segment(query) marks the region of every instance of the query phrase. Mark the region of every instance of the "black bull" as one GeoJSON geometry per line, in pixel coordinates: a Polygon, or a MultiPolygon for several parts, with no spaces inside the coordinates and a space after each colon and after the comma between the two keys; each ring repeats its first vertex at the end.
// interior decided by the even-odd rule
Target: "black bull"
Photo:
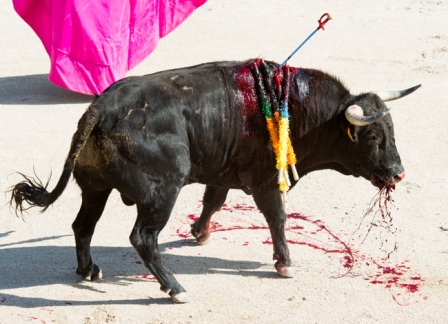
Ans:
{"type": "MultiPolygon", "coordinates": [[[[123,202],[128,205],[136,204],[138,216],[130,237],[130,241],[161,286],[177,302],[187,302],[189,298],[186,292],[163,263],[158,247],[158,235],[167,222],[181,188],[190,183],[206,184],[201,217],[192,227],[192,233],[201,244],[209,238],[209,219],[223,204],[229,189],[240,189],[252,194],[257,206],[266,218],[272,237],[276,270],[283,276],[292,276],[293,272],[284,231],[286,217],[277,182],[275,159],[265,121],[259,107],[258,96],[260,90],[253,73],[258,61],[209,63],[187,68],[166,71],[140,77],[130,77],[117,82],[96,98],[80,119],[60,178],[54,190],[49,193],[39,180],[28,177],[12,188],[11,204],[20,212],[25,208],[23,202],[46,209],[62,194],[72,173],[82,191],[82,206],[72,226],[75,235],[78,265],[77,273],[89,280],[101,277],[101,270],[91,260],[90,245],[95,226],[102,213],[111,190],[115,188],[120,192],[123,202]]],[[[347,175],[360,176],[369,180],[377,187],[392,186],[403,178],[404,172],[395,144],[392,121],[384,101],[396,99],[414,91],[418,86],[407,90],[383,93],[366,93],[354,96],[335,78],[318,70],[290,68],[289,98],[290,136],[298,160],[297,169],[300,176],[316,170],[333,169],[347,175]]],[[[268,61],[269,71],[280,71],[277,64],[268,61]]],[[[279,84],[273,81],[276,93],[280,93],[279,84]]]]}

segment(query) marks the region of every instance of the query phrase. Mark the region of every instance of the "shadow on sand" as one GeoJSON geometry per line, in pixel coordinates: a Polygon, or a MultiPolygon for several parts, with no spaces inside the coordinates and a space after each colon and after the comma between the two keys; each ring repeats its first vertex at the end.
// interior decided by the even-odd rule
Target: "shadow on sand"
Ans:
{"type": "MultiPolygon", "coordinates": [[[[23,307],[27,308],[72,305],[137,304],[172,304],[171,300],[168,295],[164,298],[125,300],[112,300],[106,296],[102,297],[95,301],[69,300],[60,300],[37,297],[23,297],[9,293],[14,289],[39,287],[44,291],[46,286],[58,284],[66,285],[78,289],[86,289],[104,295],[100,284],[81,281],[80,277],[75,274],[76,264],[76,254],[74,246],[32,246],[21,247],[20,245],[55,239],[60,237],[43,238],[14,243],[0,245],[0,270],[2,274],[0,278],[0,305],[23,307]],[[9,290],[7,294],[4,290],[9,290]]],[[[165,262],[175,275],[180,274],[203,275],[213,273],[223,273],[227,275],[250,276],[256,276],[262,278],[279,278],[274,271],[260,269],[265,265],[259,262],[230,260],[200,256],[186,256],[173,253],[176,249],[197,244],[191,239],[183,239],[160,244],[160,252],[167,251],[163,255],[165,262]]],[[[160,285],[152,280],[142,279],[142,275],[149,274],[148,270],[142,263],[140,258],[132,247],[120,247],[92,246],[92,255],[93,259],[102,269],[105,275],[101,284],[129,286],[136,282],[146,281],[157,285],[157,290],[160,285]]],[[[0,238],[7,233],[0,233],[0,238]]]]}
{"type": "Polygon", "coordinates": [[[59,87],[49,82],[47,74],[37,74],[35,75],[13,76],[0,78],[0,105],[46,105],[66,103],[88,103],[92,101],[94,97],[74,92],[59,87]]]}

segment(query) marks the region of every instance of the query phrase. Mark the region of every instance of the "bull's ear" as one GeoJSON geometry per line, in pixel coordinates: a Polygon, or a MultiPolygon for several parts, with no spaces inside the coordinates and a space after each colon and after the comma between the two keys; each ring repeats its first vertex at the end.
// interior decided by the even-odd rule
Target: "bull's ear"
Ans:
{"type": "Polygon", "coordinates": [[[350,126],[348,126],[347,129],[347,135],[352,142],[355,142],[355,140],[353,136],[352,131],[350,126]]]}
{"type": "Polygon", "coordinates": [[[348,124],[346,128],[346,134],[351,141],[351,142],[356,143],[358,143],[358,136],[356,126],[349,124],[348,124]]]}
{"type": "Polygon", "coordinates": [[[345,137],[349,139],[351,143],[358,143],[358,133],[359,127],[349,123],[345,117],[344,117],[342,118],[341,119],[340,128],[345,137]]]}

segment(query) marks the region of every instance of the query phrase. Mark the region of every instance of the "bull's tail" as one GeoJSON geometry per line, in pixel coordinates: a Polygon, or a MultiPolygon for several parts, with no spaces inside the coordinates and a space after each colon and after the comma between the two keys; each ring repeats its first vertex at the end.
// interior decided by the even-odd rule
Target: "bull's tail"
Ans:
{"type": "Polygon", "coordinates": [[[16,214],[21,213],[25,210],[34,207],[42,207],[43,213],[49,206],[55,202],[65,189],[73,171],[76,159],[80,151],[85,144],[95,125],[97,125],[99,113],[95,106],[93,102],[78,122],[78,127],[72,138],[71,147],[65,162],[63,171],[56,186],[53,191],[49,192],[47,190],[48,183],[44,185],[36,176],[36,179],[21,174],[25,179],[11,188],[11,193],[10,205],[15,208],[16,214]],[[25,201],[30,206],[24,206],[25,201]]]}

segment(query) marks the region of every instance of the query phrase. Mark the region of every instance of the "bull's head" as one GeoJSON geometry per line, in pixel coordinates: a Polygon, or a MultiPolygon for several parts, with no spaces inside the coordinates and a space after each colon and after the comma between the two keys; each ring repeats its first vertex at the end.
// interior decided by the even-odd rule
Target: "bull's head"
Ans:
{"type": "Polygon", "coordinates": [[[349,153],[352,159],[347,167],[353,175],[359,175],[371,181],[373,185],[382,188],[386,186],[392,187],[404,178],[405,173],[395,143],[393,125],[388,109],[384,102],[401,98],[415,91],[420,85],[401,91],[380,92],[364,94],[353,98],[349,105],[345,111],[345,116],[349,123],[346,129],[347,136],[352,143],[349,149],[349,153]]]}

